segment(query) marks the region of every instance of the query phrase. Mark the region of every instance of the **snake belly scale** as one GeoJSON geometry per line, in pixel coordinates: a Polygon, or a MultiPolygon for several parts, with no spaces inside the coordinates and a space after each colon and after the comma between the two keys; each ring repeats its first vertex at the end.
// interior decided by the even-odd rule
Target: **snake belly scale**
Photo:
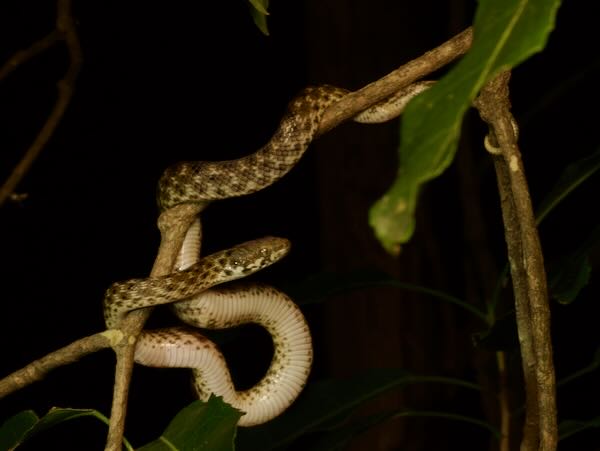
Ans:
{"type": "Polygon", "coordinates": [[[264,326],[273,338],[274,352],[271,365],[265,376],[248,391],[236,391],[224,359],[214,344],[195,332],[181,329],[167,331],[167,341],[176,338],[176,352],[172,352],[162,344],[164,340],[163,331],[144,333],[140,340],[136,353],[136,361],[149,366],[177,366],[193,368],[195,389],[201,399],[207,399],[212,392],[222,395],[225,401],[247,413],[240,420],[240,425],[247,426],[263,423],[277,415],[292,403],[305,384],[312,361],[312,346],[308,327],[298,307],[282,293],[269,286],[253,285],[243,288],[219,288],[206,291],[191,300],[173,304],[177,315],[185,322],[196,327],[215,328],[231,327],[251,321],[264,326]]]}
{"type": "MultiPolygon", "coordinates": [[[[200,398],[205,400],[214,393],[245,413],[238,422],[239,426],[250,426],[265,422],[280,414],[296,399],[306,382],[312,362],[312,345],[309,329],[299,308],[284,294],[271,287],[260,285],[211,288],[217,285],[247,276],[276,262],[289,251],[289,242],[285,239],[269,237],[251,241],[205,257],[198,261],[200,224],[198,219],[188,232],[178,258],[178,271],[163,277],[131,280],[113,284],[107,291],[104,301],[105,322],[109,328],[115,328],[130,310],[170,303],[181,320],[195,327],[222,328],[253,322],[265,327],[272,337],[274,345],[274,355],[267,374],[253,387],[246,391],[236,391],[223,357],[214,344],[196,331],[179,328],[142,332],[136,347],[136,362],[149,366],[193,368],[195,388],[200,398]]],[[[331,86],[308,87],[291,101],[278,128],[268,143],[252,154],[236,160],[213,162],[180,162],[166,169],[158,184],[157,202],[162,211],[183,203],[196,203],[204,209],[211,201],[250,194],[267,187],[283,177],[297,162],[315,136],[324,111],[346,95],[349,91],[331,86]]],[[[430,86],[431,82],[422,82],[410,86],[353,118],[359,122],[383,122],[399,115],[410,99],[430,86]]]]}

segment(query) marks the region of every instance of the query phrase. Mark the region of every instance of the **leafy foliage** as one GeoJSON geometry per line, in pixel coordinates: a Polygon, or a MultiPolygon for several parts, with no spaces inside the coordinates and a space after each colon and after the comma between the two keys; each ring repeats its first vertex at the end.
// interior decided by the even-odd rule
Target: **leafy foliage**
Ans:
{"type": "Polygon", "coordinates": [[[369,219],[377,237],[387,251],[396,255],[400,250],[400,245],[408,241],[414,232],[415,220],[414,216],[419,193],[424,183],[440,175],[452,162],[456,151],[463,115],[485,82],[501,71],[512,68],[543,48],[554,25],[555,15],[560,2],[556,0],[481,0],[475,17],[473,45],[469,52],[450,72],[431,88],[415,98],[408,106],[403,115],[399,153],[400,165],[396,179],[390,189],[372,207],[369,219]]]}
{"type": "Polygon", "coordinates": [[[24,441],[27,434],[32,430],[39,419],[33,411],[28,410],[19,413],[8,419],[0,428],[0,449],[11,450],[15,448],[24,441]]]}
{"type": "Polygon", "coordinates": [[[224,402],[220,397],[212,396],[207,402],[195,401],[178,413],[158,439],[140,448],[139,451],[170,451],[174,450],[189,451],[231,451],[235,448],[233,443],[235,436],[237,423],[242,413],[224,402]]]}
{"type": "MultiPolygon", "coordinates": [[[[433,88],[415,100],[406,111],[402,127],[402,144],[399,150],[401,165],[394,185],[373,207],[369,220],[387,251],[397,253],[400,244],[410,239],[414,229],[414,213],[419,193],[424,183],[441,174],[453,160],[463,115],[482,85],[500,71],[513,67],[543,48],[553,24],[559,0],[481,0],[475,23],[475,41],[471,52],[433,88]]],[[[415,383],[443,383],[478,390],[476,385],[466,381],[437,377],[416,376],[402,369],[374,369],[345,380],[325,380],[309,385],[296,404],[284,415],[267,424],[255,428],[238,430],[236,425],[241,413],[224,403],[221,398],[213,397],[207,402],[196,401],[181,411],[156,440],[139,449],[147,451],[162,450],[234,450],[234,441],[241,451],[281,449],[301,439],[311,444],[306,449],[319,450],[339,450],[362,432],[392,418],[403,416],[428,416],[468,422],[484,427],[497,437],[498,431],[487,422],[446,412],[431,412],[406,410],[382,412],[364,418],[350,419],[357,408],[391,390],[401,389],[415,383]]],[[[513,314],[494,320],[477,308],[456,297],[423,287],[407,284],[380,272],[360,272],[343,275],[327,274],[314,277],[294,293],[293,297],[307,304],[320,301],[336,293],[379,286],[391,286],[424,293],[467,310],[484,320],[490,327],[476,337],[476,343],[494,350],[511,350],[518,345],[513,314]]],[[[24,411],[7,420],[0,428],[0,449],[14,449],[31,437],[59,423],[81,417],[95,417],[106,423],[106,418],[95,410],[55,409],[40,419],[33,411],[24,411]]],[[[575,251],[557,265],[548,277],[552,293],[562,303],[571,303],[588,282],[591,270],[588,260],[590,249],[597,243],[600,233],[598,227],[575,251]]],[[[542,221],[562,200],[600,168],[600,150],[570,166],[538,209],[538,222],[542,221]]],[[[566,438],[580,431],[600,427],[600,416],[589,420],[566,420],[560,424],[560,438],[566,438]]],[[[267,35],[268,0],[249,0],[252,16],[259,29],[267,35]]],[[[600,350],[589,365],[561,381],[558,387],[600,368],[600,350]]]]}
{"type": "MultiPolygon", "coordinates": [[[[195,401],[178,413],[158,439],[138,449],[148,451],[170,450],[195,451],[207,450],[214,451],[232,451],[238,421],[242,413],[223,402],[222,398],[213,396],[207,402],[195,401]]],[[[52,408],[46,415],[40,418],[31,410],[21,412],[8,419],[0,428],[0,450],[10,450],[14,449],[35,435],[63,422],[83,417],[95,417],[108,425],[108,419],[98,411],[91,409],[80,409],[52,408]]],[[[130,450],[134,449],[125,439],[125,446],[130,450]]]]}
{"type": "MultiPolygon", "coordinates": [[[[96,418],[107,424],[109,423],[106,417],[96,410],[90,409],[82,409],[52,408],[46,415],[40,418],[31,410],[21,412],[8,419],[0,428],[0,449],[12,450],[16,448],[27,440],[49,428],[64,422],[83,417],[89,417],[96,418]]],[[[134,449],[127,443],[126,443],[127,449],[134,449]]]]}
{"type": "Polygon", "coordinates": [[[268,36],[269,34],[267,23],[268,10],[269,4],[269,0],[248,0],[251,7],[250,12],[255,24],[263,34],[268,36]]]}

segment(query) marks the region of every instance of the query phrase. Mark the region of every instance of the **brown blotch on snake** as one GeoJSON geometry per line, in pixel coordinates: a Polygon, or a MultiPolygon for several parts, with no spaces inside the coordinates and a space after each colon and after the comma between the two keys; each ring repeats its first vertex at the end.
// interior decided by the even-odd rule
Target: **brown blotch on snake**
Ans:
{"type": "MultiPolygon", "coordinates": [[[[157,194],[159,207],[164,210],[181,203],[192,202],[207,204],[211,201],[250,194],[271,185],[282,177],[297,163],[316,134],[323,114],[327,108],[336,103],[349,92],[344,89],[327,85],[313,87],[307,87],[290,103],[277,129],[269,142],[255,152],[245,157],[234,160],[213,162],[199,161],[189,161],[177,163],[166,170],[159,181],[157,194]]],[[[398,116],[403,110],[410,99],[431,86],[432,82],[425,81],[411,85],[388,99],[375,105],[356,116],[355,121],[366,123],[384,122],[398,116]]]]}

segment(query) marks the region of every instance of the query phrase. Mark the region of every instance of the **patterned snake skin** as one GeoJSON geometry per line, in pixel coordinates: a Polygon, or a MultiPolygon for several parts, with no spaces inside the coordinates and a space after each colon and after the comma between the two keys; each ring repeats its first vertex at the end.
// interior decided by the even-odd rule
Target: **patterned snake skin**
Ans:
{"type": "Polygon", "coordinates": [[[221,251],[204,258],[197,263],[184,270],[161,277],[140,279],[133,279],[112,284],[105,294],[104,307],[105,323],[108,328],[116,328],[129,311],[136,309],[170,303],[187,299],[215,285],[245,277],[276,262],[282,258],[289,252],[290,244],[285,238],[267,237],[244,243],[229,249],[221,251]]]}
{"type": "MultiPolygon", "coordinates": [[[[327,85],[306,88],[290,102],[277,130],[268,143],[254,153],[236,160],[213,162],[180,162],[168,168],[159,180],[158,187],[158,202],[161,209],[165,210],[180,203],[193,202],[205,205],[211,201],[250,194],[269,186],[281,178],[297,163],[316,134],[323,114],[327,108],[336,103],[349,92],[344,89],[327,85]]],[[[424,81],[409,86],[382,102],[373,106],[353,118],[354,121],[365,123],[376,123],[388,121],[401,113],[410,99],[431,86],[432,82],[424,81]]]]}
{"type": "MultiPolygon", "coordinates": [[[[306,382],[312,361],[312,349],[310,333],[300,310],[287,296],[271,287],[254,285],[245,287],[209,289],[215,285],[245,277],[276,262],[289,251],[289,242],[285,239],[269,237],[248,242],[227,250],[216,253],[197,261],[199,250],[199,221],[188,233],[181,252],[189,262],[180,266],[181,270],[163,277],[148,279],[135,279],[113,284],[106,293],[104,304],[106,327],[115,328],[129,311],[140,308],[171,303],[178,318],[196,327],[222,328],[250,322],[258,323],[267,329],[273,338],[275,351],[270,368],[261,381],[245,392],[236,391],[223,357],[213,343],[198,333],[179,328],[143,332],[136,347],[136,362],[149,366],[193,368],[196,389],[200,398],[206,400],[211,393],[221,396],[233,406],[245,412],[238,423],[243,427],[265,422],[280,414],[295,400],[306,382]],[[188,242],[195,242],[190,252],[188,242]]],[[[270,141],[253,154],[236,160],[215,162],[182,162],[169,167],[158,182],[158,205],[162,211],[183,203],[196,203],[204,207],[214,200],[250,194],[271,185],[285,175],[299,160],[317,132],[323,114],[327,108],[340,100],[349,91],[330,86],[308,87],[288,105],[287,111],[270,141]]],[[[383,122],[399,115],[409,100],[429,86],[429,81],[411,86],[354,118],[358,122],[383,122]]]]}

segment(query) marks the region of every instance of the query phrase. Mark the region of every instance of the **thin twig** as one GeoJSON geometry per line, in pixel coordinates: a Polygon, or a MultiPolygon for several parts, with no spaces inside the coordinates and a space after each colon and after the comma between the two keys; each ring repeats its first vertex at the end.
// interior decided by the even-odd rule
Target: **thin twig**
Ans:
{"type": "Polygon", "coordinates": [[[15,69],[24,64],[35,56],[49,48],[54,44],[63,38],[56,28],[46,36],[31,44],[31,46],[24,50],[19,50],[12,55],[0,69],[0,81],[8,77],[15,69]]]}
{"type": "Polygon", "coordinates": [[[80,70],[82,58],[80,46],[76,31],[76,27],[71,12],[71,0],[57,0],[57,12],[56,29],[51,33],[35,43],[26,50],[17,53],[0,69],[0,79],[12,72],[17,66],[27,61],[60,39],[64,40],[69,53],[69,66],[63,78],[57,82],[58,97],[52,110],[38,134],[10,175],[0,188],[0,207],[4,204],[14,191],[40,153],[49,141],[61,120],[72,98],[74,85],[80,70]]]}
{"type": "Polygon", "coordinates": [[[530,196],[517,143],[517,131],[510,109],[508,82],[510,78],[510,72],[503,72],[484,87],[475,103],[482,117],[490,126],[489,142],[495,155],[494,161],[496,169],[515,299],[515,307],[526,389],[526,420],[521,450],[555,451],[557,445],[557,419],[554,372],[550,328],[550,313],[548,301],[547,285],[542,253],[530,196]]]}
{"type": "Polygon", "coordinates": [[[58,367],[72,363],[87,355],[112,346],[115,340],[115,337],[120,335],[120,332],[111,330],[85,337],[78,340],[39,359],[32,362],[23,368],[0,380],[0,398],[1,398],[30,384],[38,381],[44,378],[49,372],[58,367]]]}
{"type": "Polygon", "coordinates": [[[537,402],[537,386],[535,374],[535,354],[531,332],[531,314],[527,300],[527,291],[525,285],[517,282],[524,279],[524,266],[518,262],[522,261],[521,235],[519,227],[519,221],[511,194],[509,170],[500,158],[495,158],[494,163],[496,171],[498,189],[500,194],[503,220],[513,283],[513,288],[515,295],[515,304],[517,328],[520,345],[525,387],[525,399],[526,411],[523,434],[523,450],[537,449],[539,420],[537,402]]]}
{"type": "Polygon", "coordinates": [[[506,353],[502,351],[498,351],[496,354],[496,359],[498,371],[499,386],[498,393],[498,402],[500,414],[500,437],[498,447],[499,451],[510,451],[511,436],[510,431],[511,422],[510,403],[509,405],[508,372],[506,362],[506,353]]]}

